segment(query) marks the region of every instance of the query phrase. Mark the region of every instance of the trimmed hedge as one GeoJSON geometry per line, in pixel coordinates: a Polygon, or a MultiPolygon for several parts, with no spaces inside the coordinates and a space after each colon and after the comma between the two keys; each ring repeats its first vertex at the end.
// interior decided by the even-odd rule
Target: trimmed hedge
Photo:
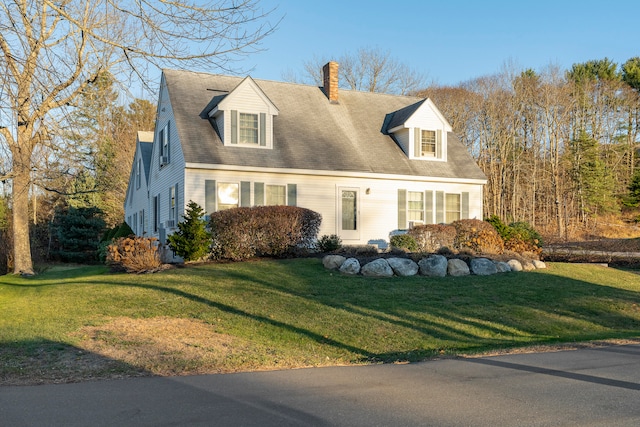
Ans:
{"type": "Polygon", "coordinates": [[[443,224],[426,224],[415,226],[408,231],[408,234],[413,237],[418,246],[418,250],[422,252],[434,253],[444,248],[453,249],[456,235],[456,230],[454,226],[443,224]]]}
{"type": "Polygon", "coordinates": [[[212,254],[214,258],[238,261],[258,256],[282,256],[298,246],[311,247],[315,244],[322,219],[319,213],[304,208],[289,206],[260,206],[256,207],[242,207],[216,212],[210,215],[210,227],[212,235],[212,254]]]}

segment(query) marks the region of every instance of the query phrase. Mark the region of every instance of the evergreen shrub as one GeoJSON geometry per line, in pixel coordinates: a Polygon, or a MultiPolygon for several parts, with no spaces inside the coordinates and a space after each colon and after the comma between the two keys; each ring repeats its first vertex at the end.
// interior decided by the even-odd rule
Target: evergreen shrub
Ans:
{"type": "Polygon", "coordinates": [[[342,244],[341,238],[335,234],[330,235],[324,235],[318,240],[317,245],[318,250],[322,252],[332,252],[337,250],[341,248],[342,244]]]}
{"type": "Polygon", "coordinates": [[[418,249],[418,245],[414,237],[408,234],[399,234],[393,235],[390,239],[390,243],[392,247],[410,252],[416,252],[418,249]]]}
{"type": "Polygon", "coordinates": [[[202,259],[209,253],[211,242],[211,235],[206,229],[206,221],[203,219],[204,213],[203,209],[194,201],[190,201],[187,206],[184,217],[184,221],[179,222],[177,225],[178,230],[167,238],[170,248],[178,255],[186,261],[194,261],[202,259]]]}

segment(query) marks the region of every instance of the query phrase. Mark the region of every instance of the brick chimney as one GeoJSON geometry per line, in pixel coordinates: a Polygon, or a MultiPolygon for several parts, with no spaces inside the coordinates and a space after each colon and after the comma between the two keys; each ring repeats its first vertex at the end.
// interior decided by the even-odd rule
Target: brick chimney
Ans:
{"type": "Polygon", "coordinates": [[[334,103],[338,103],[338,66],[339,66],[337,62],[332,61],[323,66],[323,88],[326,95],[330,102],[334,103]]]}

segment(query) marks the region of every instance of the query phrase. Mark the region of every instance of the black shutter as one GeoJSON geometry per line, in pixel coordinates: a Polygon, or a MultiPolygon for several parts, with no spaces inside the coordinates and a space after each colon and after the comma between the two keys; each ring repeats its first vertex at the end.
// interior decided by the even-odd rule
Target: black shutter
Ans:
{"type": "Polygon", "coordinates": [[[205,213],[210,214],[216,211],[216,180],[205,180],[205,213]]]}

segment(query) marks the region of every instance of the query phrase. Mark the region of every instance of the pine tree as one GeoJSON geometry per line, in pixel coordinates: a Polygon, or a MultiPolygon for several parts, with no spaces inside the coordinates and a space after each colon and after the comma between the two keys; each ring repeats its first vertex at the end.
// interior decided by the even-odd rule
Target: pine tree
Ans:
{"type": "Polygon", "coordinates": [[[193,261],[201,259],[208,253],[211,242],[211,237],[206,228],[206,223],[203,217],[204,211],[196,202],[190,201],[187,206],[183,221],[177,224],[178,230],[173,234],[168,237],[168,242],[171,249],[186,261],[193,261]]]}

